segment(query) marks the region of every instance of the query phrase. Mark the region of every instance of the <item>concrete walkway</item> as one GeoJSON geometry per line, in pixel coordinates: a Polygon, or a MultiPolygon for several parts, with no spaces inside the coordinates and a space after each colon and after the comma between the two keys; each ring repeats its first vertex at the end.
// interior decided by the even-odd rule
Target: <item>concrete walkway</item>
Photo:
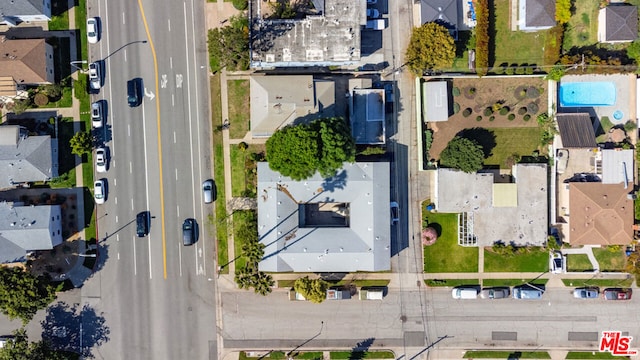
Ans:
{"type": "Polygon", "coordinates": [[[589,260],[592,265],[592,268],[596,273],[599,272],[599,265],[593,253],[593,248],[600,248],[600,246],[594,246],[586,245],[581,248],[563,249],[561,251],[563,255],[574,254],[586,254],[589,260]]]}

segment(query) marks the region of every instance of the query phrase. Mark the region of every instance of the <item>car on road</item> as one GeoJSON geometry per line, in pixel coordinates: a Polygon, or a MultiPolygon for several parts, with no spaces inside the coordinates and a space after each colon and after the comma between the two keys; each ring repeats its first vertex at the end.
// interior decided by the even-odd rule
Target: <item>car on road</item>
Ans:
{"type": "Polygon", "coordinates": [[[377,10],[379,9],[371,8],[367,8],[366,12],[367,18],[379,18],[380,16],[380,12],[377,10]]]}
{"type": "Polygon", "coordinates": [[[554,251],[550,252],[550,272],[554,274],[559,274],[563,273],[564,265],[564,261],[562,253],[559,251],[554,251]]]}
{"type": "Polygon", "coordinates": [[[544,288],[543,285],[533,285],[525,284],[523,285],[515,286],[513,289],[512,297],[515,299],[536,300],[541,298],[544,292],[544,288]]]}
{"type": "Polygon", "coordinates": [[[307,300],[304,296],[293,289],[290,289],[288,296],[289,300],[294,301],[305,301],[307,300]]]}
{"type": "Polygon", "coordinates": [[[94,44],[98,42],[100,37],[99,25],[99,21],[97,17],[92,17],[87,19],[86,27],[87,31],[88,42],[92,44],[94,44]]]}
{"type": "Polygon", "coordinates": [[[102,147],[98,147],[96,150],[95,156],[96,170],[99,173],[104,173],[108,171],[107,158],[106,149],[102,147]]]}
{"type": "Polygon", "coordinates": [[[139,213],[138,213],[136,217],[136,232],[138,237],[144,237],[148,235],[149,234],[150,222],[150,212],[148,211],[144,211],[139,213]]]}
{"type": "Polygon", "coordinates": [[[89,64],[89,80],[91,89],[96,90],[98,90],[102,87],[101,68],[100,64],[97,62],[93,62],[89,64]]]}
{"type": "Polygon", "coordinates": [[[391,225],[394,225],[399,223],[399,205],[397,202],[393,201],[390,203],[391,219],[391,225]]]}
{"type": "Polygon", "coordinates": [[[97,101],[92,103],[91,107],[91,111],[92,127],[95,128],[99,128],[103,126],[103,112],[102,103],[101,101],[97,101]]]}
{"type": "Polygon", "coordinates": [[[574,288],[573,294],[574,298],[585,299],[595,299],[599,297],[599,288],[595,287],[580,287],[575,289],[574,288]]]}
{"type": "Polygon", "coordinates": [[[135,78],[127,81],[127,98],[129,107],[135,107],[139,106],[142,102],[142,78],[135,78]]]}
{"type": "Polygon", "coordinates": [[[366,25],[366,29],[378,30],[382,30],[386,28],[386,24],[385,19],[373,19],[371,20],[367,20],[366,25]]]}
{"type": "Polygon", "coordinates": [[[455,299],[476,299],[478,295],[478,289],[475,287],[470,287],[460,286],[452,289],[452,297],[455,299]]]}
{"type": "Polygon", "coordinates": [[[94,197],[96,204],[104,204],[104,203],[106,199],[106,183],[104,179],[99,179],[94,182],[94,197]]]}
{"type": "Polygon", "coordinates": [[[213,179],[208,179],[203,182],[202,186],[203,194],[203,198],[205,203],[211,203],[216,200],[216,188],[215,183],[213,179]]]}
{"type": "Polygon", "coordinates": [[[197,240],[196,236],[195,219],[188,218],[184,220],[182,227],[182,231],[183,245],[188,246],[193,245],[197,240]]]}
{"type": "Polygon", "coordinates": [[[499,299],[508,298],[510,294],[510,288],[508,287],[493,287],[491,288],[487,288],[483,289],[480,293],[480,297],[483,299],[499,299]]]}
{"type": "Polygon", "coordinates": [[[603,295],[605,300],[630,300],[632,296],[632,289],[628,288],[608,288],[603,291],[603,295]]]}

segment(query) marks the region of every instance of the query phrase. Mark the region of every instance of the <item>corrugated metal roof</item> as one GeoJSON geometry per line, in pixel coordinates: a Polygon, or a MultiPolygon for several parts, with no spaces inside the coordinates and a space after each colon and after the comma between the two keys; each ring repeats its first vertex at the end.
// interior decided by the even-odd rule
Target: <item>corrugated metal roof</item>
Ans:
{"type": "Polygon", "coordinates": [[[558,113],[556,117],[563,147],[570,148],[595,148],[597,146],[593,124],[588,113],[558,113]]]}

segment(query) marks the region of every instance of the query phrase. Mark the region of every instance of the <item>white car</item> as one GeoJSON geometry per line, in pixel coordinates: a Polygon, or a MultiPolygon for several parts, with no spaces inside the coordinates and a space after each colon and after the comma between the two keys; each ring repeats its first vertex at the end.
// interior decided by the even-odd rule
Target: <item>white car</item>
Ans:
{"type": "Polygon", "coordinates": [[[92,127],[95,128],[101,128],[103,125],[103,118],[102,103],[98,101],[91,104],[91,111],[92,127]]]}
{"type": "Polygon", "coordinates": [[[106,197],[106,186],[105,181],[104,179],[100,179],[95,181],[94,186],[94,197],[96,204],[104,204],[106,197]]]}
{"type": "Polygon", "coordinates": [[[94,17],[87,19],[86,27],[87,31],[88,42],[92,44],[98,43],[100,35],[99,34],[98,19],[94,17]]]}
{"type": "Polygon", "coordinates": [[[96,171],[100,173],[104,173],[107,172],[108,166],[107,160],[106,149],[101,147],[100,147],[96,149],[95,158],[96,167],[96,171]]]}
{"type": "Polygon", "coordinates": [[[391,224],[394,225],[398,223],[399,223],[399,204],[396,202],[394,201],[390,203],[391,217],[391,224]]]}
{"type": "Polygon", "coordinates": [[[554,251],[550,253],[550,269],[551,273],[556,274],[560,274],[564,272],[564,259],[562,253],[559,251],[554,251]]]}
{"type": "Polygon", "coordinates": [[[101,77],[100,65],[98,62],[94,62],[89,64],[89,75],[90,87],[95,90],[99,90],[101,88],[102,84],[101,77]]]}

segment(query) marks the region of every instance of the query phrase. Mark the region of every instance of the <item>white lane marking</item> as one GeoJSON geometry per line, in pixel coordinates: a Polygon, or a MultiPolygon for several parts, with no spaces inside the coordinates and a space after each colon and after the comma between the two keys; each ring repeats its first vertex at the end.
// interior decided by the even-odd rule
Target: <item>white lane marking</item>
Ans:
{"type": "Polygon", "coordinates": [[[161,77],[161,88],[166,88],[168,81],[167,75],[166,74],[162,74],[161,77]]]}
{"type": "Polygon", "coordinates": [[[118,251],[117,255],[117,259],[120,260],[120,254],[118,251]]]}
{"type": "Polygon", "coordinates": [[[122,16],[122,23],[125,24],[125,14],[123,11],[122,16]]]}
{"type": "Polygon", "coordinates": [[[115,178],[113,179],[114,185],[114,187],[117,186],[117,179],[115,178]]]}
{"type": "MultiPolygon", "coordinates": [[[[192,25],[192,47],[194,63],[194,68],[197,68],[196,54],[195,31],[195,21],[191,21],[192,25]]],[[[201,132],[197,130],[197,135],[198,151],[199,159],[203,159],[201,152],[201,132]]],[[[207,258],[206,253],[205,242],[202,243],[202,248],[204,252],[203,261],[203,266],[204,270],[203,275],[207,276],[206,275],[206,260],[207,258]]],[[[199,110],[196,113],[196,122],[199,129],[201,121],[199,110]]],[[[193,4],[195,2],[192,0],[191,9],[191,15],[193,20],[195,17],[193,4]]],[[[204,208],[201,204],[201,218],[204,223],[204,214],[204,208]]],[[[197,91],[198,88],[198,76],[194,77],[195,83],[195,87],[197,91]]],[[[200,97],[196,96],[196,109],[200,109],[199,104],[199,98],[200,97]]],[[[199,177],[202,181],[202,167],[200,164],[199,169],[199,177]]]]}
{"type": "Polygon", "coordinates": [[[118,202],[117,198],[118,199],[119,198],[115,197],[114,199],[116,206],[118,202]]]}
{"type": "Polygon", "coordinates": [[[174,94],[171,95],[172,102],[172,106],[175,106],[175,103],[174,94]]]}
{"type": "Polygon", "coordinates": [[[181,247],[179,243],[176,245],[178,246],[178,250],[180,255],[179,258],[179,271],[181,278],[183,274],[182,271],[182,262],[181,247]]]}
{"type": "Polygon", "coordinates": [[[132,162],[130,161],[129,163],[130,167],[129,165],[130,169],[130,173],[132,173],[132,162]]]}
{"type": "Polygon", "coordinates": [[[175,144],[177,140],[176,136],[176,132],[174,130],[173,134],[173,138],[174,144],[175,144]]]}
{"type": "Polygon", "coordinates": [[[119,242],[119,234],[116,234],[116,241],[119,242]]]}
{"type": "Polygon", "coordinates": [[[180,209],[179,205],[175,206],[177,207],[177,216],[180,217],[180,209]]]}
{"type": "Polygon", "coordinates": [[[176,74],[176,87],[178,88],[182,88],[183,79],[183,75],[181,74],[176,74]]]}
{"type": "Polygon", "coordinates": [[[169,33],[171,30],[171,22],[169,18],[168,20],[168,27],[169,33]]]}
{"type": "Polygon", "coordinates": [[[131,129],[130,124],[127,124],[127,128],[128,136],[131,136],[131,129]]]}
{"type": "MultiPolygon", "coordinates": [[[[188,106],[189,128],[189,133],[191,169],[191,184],[195,184],[194,171],[193,141],[193,136],[190,134],[193,134],[192,126],[193,122],[191,111],[191,87],[188,83],[187,88],[188,106]]],[[[187,22],[188,24],[186,7],[186,3],[184,3],[184,13],[185,35],[185,53],[187,57],[186,62],[189,63],[188,35],[187,22]]],[[[192,212],[195,217],[196,211],[195,207],[196,197],[195,190],[195,186],[192,186],[192,212]]],[[[190,66],[187,66],[187,82],[190,78],[190,66]]],[[[196,255],[196,273],[198,267],[199,261],[198,257],[196,255]]]]}
{"type": "Polygon", "coordinates": [[[137,261],[136,250],[136,246],[135,237],[133,242],[132,240],[133,247],[133,251],[134,267],[134,275],[137,275],[137,261]]]}
{"type": "Polygon", "coordinates": [[[175,176],[177,182],[178,180],[178,170],[176,167],[175,172],[175,176]]]}
{"type": "Polygon", "coordinates": [[[115,222],[118,223],[119,219],[117,214],[115,217],[115,222]]]}
{"type": "Polygon", "coordinates": [[[172,57],[170,57],[170,68],[172,69],[173,68],[172,57]]]}
{"type": "Polygon", "coordinates": [[[134,202],[132,197],[131,202],[131,208],[133,212],[134,209],[134,202]]]}
{"type": "Polygon", "coordinates": [[[128,50],[124,49],[124,61],[127,62],[127,51],[128,50]]]}

